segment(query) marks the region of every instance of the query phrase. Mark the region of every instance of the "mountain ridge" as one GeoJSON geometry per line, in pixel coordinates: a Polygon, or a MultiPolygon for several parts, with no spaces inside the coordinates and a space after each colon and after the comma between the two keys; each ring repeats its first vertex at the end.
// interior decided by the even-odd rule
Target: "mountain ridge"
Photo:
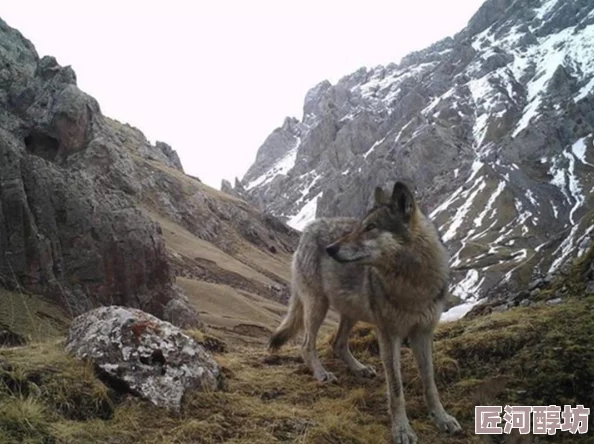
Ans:
{"type": "Polygon", "coordinates": [[[397,180],[407,180],[415,187],[422,206],[436,223],[451,253],[454,279],[451,290],[466,300],[515,290],[536,277],[558,272],[571,257],[582,255],[590,241],[592,222],[590,191],[594,185],[591,174],[594,115],[591,100],[594,87],[594,5],[586,1],[533,0],[529,1],[487,0],[461,32],[403,57],[400,63],[360,69],[341,78],[334,86],[327,79],[314,86],[305,96],[302,121],[290,117],[261,145],[255,162],[233,188],[227,182],[225,190],[247,200],[299,230],[315,216],[361,216],[370,203],[373,188],[397,180]]]}
{"type": "Polygon", "coordinates": [[[31,312],[31,319],[51,317],[69,319],[96,306],[115,304],[139,308],[182,327],[205,323],[242,342],[262,342],[280,319],[288,293],[290,255],[297,243],[297,232],[242,200],[219,191],[186,174],[176,151],[162,141],[151,144],[140,130],[105,116],[96,100],[79,88],[73,68],[60,66],[53,56],[40,57],[31,42],[0,19],[0,190],[0,286],[6,296],[0,298],[0,330],[8,325],[12,331],[29,324],[18,311],[31,312]]]}
{"type": "MultiPolygon", "coordinates": [[[[264,345],[285,312],[290,258],[298,240],[298,232],[239,198],[213,189],[186,174],[170,146],[149,143],[140,130],[104,116],[95,100],[78,89],[74,72],[50,57],[39,59],[30,43],[0,19],[0,323],[0,441],[14,443],[145,443],[184,442],[254,444],[276,442],[393,443],[386,403],[386,378],[359,378],[331,351],[337,316],[330,310],[319,341],[320,357],[341,383],[320,385],[303,364],[297,343],[289,343],[281,354],[270,354],[264,345]],[[73,318],[68,301],[78,302],[80,312],[92,305],[117,304],[142,307],[185,327],[183,343],[171,343],[164,334],[171,326],[129,318],[125,321],[130,347],[115,349],[115,368],[132,356],[142,380],[153,371],[168,381],[180,362],[169,353],[207,348],[225,377],[220,391],[193,389],[181,398],[181,410],[171,413],[142,398],[117,376],[109,378],[91,362],[74,357],[65,346],[81,330],[67,330],[73,318]]],[[[476,307],[465,319],[437,325],[434,343],[435,380],[444,395],[444,406],[458,418],[464,430],[458,435],[443,434],[427,414],[425,392],[412,351],[404,340],[399,361],[406,386],[407,411],[421,443],[468,444],[502,439],[474,434],[476,405],[591,405],[594,401],[594,348],[594,247],[590,247],[562,276],[534,281],[518,295],[519,307],[504,311],[498,303],[476,307]]],[[[300,175],[313,171],[301,185],[284,190],[312,208],[310,194],[328,199],[329,179],[307,163],[312,157],[341,166],[336,174],[345,181],[346,202],[355,214],[365,204],[366,190],[361,190],[361,202],[349,198],[352,174],[342,174],[347,167],[369,176],[368,167],[354,156],[336,149],[327,157],[316,146],[336,135],[337,118],[320,119],[319,112],[349,116],[351,110],[341,114],[335,102],[350,97],[347,90],[324,85],[308,98],[312,109],[306,124],[291,119],[285,123],[290,136],[274,136],[288,146],[275,152],[284,158],[294,148],[295,166],[300,175]]],[[[442,140],[455,134],[473,133],[474,120],[450,131],[447,126],[432,129],[423,113],[407,127],[404,114],[390,117],[381,104],[382,92],[375,85],[387,75],[369,74],[374,108],[366,111],[359,122],[354,114],[340,123],[368,133],[340,135],[340,140],[376,163],[390,153],[394,139],[442,140]]],[[[506,169],[509,160],[476,160],[471,146],[463,146],[464,163],[450,164],[450,179],[471,180],[468,184],[441,182],[470,195],[499,187],[498,168],[517,184],[527,163],[520,158],[517,168],[506,169]]],[[[370,324],[360,323],[353,328],[349,347],[357,358],[379,370],[382,364],[376,330],[370,324]]],[[[579,174],[590,162],[589,139],[579,139],[550,157],[571,165],[581,188],[585,179],[579,174]]],[[[445,209],[458,213],[457,195],[433,196],[422,189],[418,190],[434,208],[451,199],[437,215],[451,241],[459,241],[467,216],[453,229],[445,209]]],[[[513,193],[508,184],[475,211],[477,217],[492,223],[487,203],[502,211],[498,195],[530,204],[530,194],[513,193]]],[[[556,209],[571,232],[570,219],[586,224],[584,205],[562,201],[556,209]]],[[[412,87],[394,101],[425,106],[424,87],[411,94],[412,87]]],[[[560,432],[554,439],[559,443],[591,442],[589,435],[560,432]]],[[[268,178],[246,191],[240,181],[228,192],[254,193],[265,189],[268,178]]],[[[532,441],[532,434],[519,439],[513,432],[505,442],[532,441]]],[[[270,181],[282,186],[284,175],[272,174],[270,181]]],[[[437,120],[449,109],[436,102],[437,120]]],[[[534,166],[550,170],[537,154],[534,166]]],[[[560,168],[566,186],[570,168],[560,168]]],[[[86,325],[92,330],[106,326],[102,322],[86,325]]],[[[335,207],[346,206],[337,192],[335,207]]],[[[378,183],[393,179],[387,173],[378,183]]],[[[419,164],[431,172],[435,166],[419,164]]]]}

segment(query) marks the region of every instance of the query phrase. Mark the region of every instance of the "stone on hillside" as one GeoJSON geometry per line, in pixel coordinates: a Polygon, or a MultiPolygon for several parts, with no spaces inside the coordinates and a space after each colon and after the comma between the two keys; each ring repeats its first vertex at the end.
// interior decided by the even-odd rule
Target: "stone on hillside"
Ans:
{"type": "Polygon", "coordinates": [[[221,187],[220,190],[225,193],[229,194],[233,194],[233,188],[230,182],[225,179],[223,179],[221,183],[221,187]]]}
{"type": "Polygon", "coordinates": [[[6,326],[0,324],[0,348],[5,347],[11,347],[20,346],[26,344],[26,339],[21,335],[11,330],[6,326]]]}
{"type": "Polygon", "coordinates": [[[218,364],[204,348],[176,327],[138,309],[115,306],[96,308],[75,318],[72,323],[66,345],[66,350],[81,359],[88,359],[117,387],[123,386],[128,391],[144,398],[156,405],[178,411],[184,394],[190,390],[195,389],[210,391],[221,389],[224,383],[224,377],[218,364]]]}
{"type": "Polygon", "coordinates": [[[188,328],[192,327],[199,328],[203,326],[195,309],[191,305],[183,290],[179,287],[175,285],[175,291],[176,297],[170,300],[163,308],[163,320],[167,321],[181,328],[188,328]]]}
{"type": "Polygon", "coordinates": [[[538,288],[544,284],[544,280],[539,278],[533,281],[529,284],[528,290],[532,291],[538,288]]]}

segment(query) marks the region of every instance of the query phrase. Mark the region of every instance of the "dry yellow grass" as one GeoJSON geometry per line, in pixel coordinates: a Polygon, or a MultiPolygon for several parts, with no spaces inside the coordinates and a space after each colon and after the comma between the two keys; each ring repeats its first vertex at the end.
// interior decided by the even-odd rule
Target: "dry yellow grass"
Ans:
{"type": "Polygon", "coordinates": [[[64,334],[69,323],[69,316],[63,311],[49,301],[36,295],[14,291],[8,291],[0,286],[0,328],[4,327],[13,332],[24,337],[26,339],[34,341],[50,337],[55,337],[64,334]]]}
{"type": "MultiPolygon", "coordinates": [[[[258,295],[238,290],[226,285],[210,283],[184,278],[177,278],[177,284],[182,287],[189,296],[190,301],[199,313],[202,321],[211,327],[219,331],[229,339],[234,338],[245,344],[252,343],[264,343],[275,328],[279,325],[287,310],[286,306],[258,295]]],[[[322,334],[327,333],[337,325],[337,314],[330,312],[321,330],[322,334]]]]}
{"type": "Polygon", "coordinates": [[[272,285],[274,282],[269,278],[253,269],[222,251],[212,243],[198,238],[184,228],[174,222],[155,213],[145,208],[145,212],[154,220],[160,223],[167,246],[176,252],[190,258],[197,257],[215,262],[221,268],[238,274],[248,279],[257,281],[266,285],[272,285]]]}
{"type": "MultiPolygon", "coordinates": [[[[212,327],[231,328],[243,324],[255,325],[265,331],[280,322],[280,317],[264,307],[275,303],[259,296],[241,292],[227,285],[217,284],[178,277],[177,282],[188,294],[191,302],[198,310],[202,320],[212,327]]],[[[281,308],[281,304],[276,304],[281,308]]]]}
{"type": "MultiPolygon", "coordinates": [[[[1,374],[0,405],[11,406],[0,410],[0,442],[59,443],[166,443],[234,443],[238,444],[288,442],[308,444],[329,443],[389,443],[389,421],[386,410],[385,382],[382,375],[373,380],[359,379],[350,374],[341,362],[333,358],[327,345],[332,337],[327,337],[318,344],[322,359],[328,369],[339,376],[339,384],[320,386],[303,364],[296,347],[288,347],[276,355],[269,355],[261,344],[248,347],[230,345],[229,352],[214,354],[229,379],[226,392],[189,394],[184,401],[182,412],[176,415],[129,396],[119,396],[101,383],[90,368],[65,355],[60,342],[55,341],[0,351],[1,374]]],[[[466,444],[490,442],[474,434],[474,405],[514,405],[583,404],[590,407],[594,400],[594,351],[590,345],[594,332],[594,297],[573,297],[562,305],[530,307],[442,325],[438,330],[435,347],[436,377],[445,407],[459,419],[464,428],[464,434],[454,437],[442,435],[428,419],[420,381],[410,350],[404,347],[402,367],[409,418],[423,443],[466,444]]],[[[351,345],[358,358],[381,369],[374,330],[361,324],[352,334],[351,345]]],[[[191,331],[191,335],[201,342],[217,348],[221,342],[204,332],[191,331]]],[[[588,443],[589,437],[563,433],[554,442],[588,443]]]]}

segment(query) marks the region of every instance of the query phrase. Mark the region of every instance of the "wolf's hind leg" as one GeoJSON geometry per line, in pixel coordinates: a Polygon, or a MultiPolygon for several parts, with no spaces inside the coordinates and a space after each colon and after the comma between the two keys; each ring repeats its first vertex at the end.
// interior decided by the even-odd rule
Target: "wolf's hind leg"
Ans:
{"type": "Polygon", "coordinates": [[[335,375],[327,371],[320,362],[316,347],[317,333],[327,313],[329,307],[329,303],[326,297],[322,295],[307,294],[303,299],[304,305],[304,339],[302,349],[304,362],[311,370],[318,381],[324,383],[336,381],[335,375]]]}
{"type": "Polygon", "coordinates": [[[376,370],[371,366],[364,365],[353,356],[349,348],[348,341],[348,335],[356,323],[356,321],[341,314],[338,330],[332,344],[334,355],[344,361],[351,372],[359,376],[366,377],[376,377],[376,370]]]}

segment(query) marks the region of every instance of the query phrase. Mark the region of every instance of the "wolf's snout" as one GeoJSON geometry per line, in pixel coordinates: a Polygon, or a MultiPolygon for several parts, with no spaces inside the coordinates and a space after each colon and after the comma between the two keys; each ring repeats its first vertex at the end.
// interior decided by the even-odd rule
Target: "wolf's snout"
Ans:
{"type": "Polygon", "coordinates": [[[338,252],[340,248],[340,246],[336,244],[332,244],[328,246],[327,245],[326,250],[327,254],[332,257],[336,255],[338,252]]]}

